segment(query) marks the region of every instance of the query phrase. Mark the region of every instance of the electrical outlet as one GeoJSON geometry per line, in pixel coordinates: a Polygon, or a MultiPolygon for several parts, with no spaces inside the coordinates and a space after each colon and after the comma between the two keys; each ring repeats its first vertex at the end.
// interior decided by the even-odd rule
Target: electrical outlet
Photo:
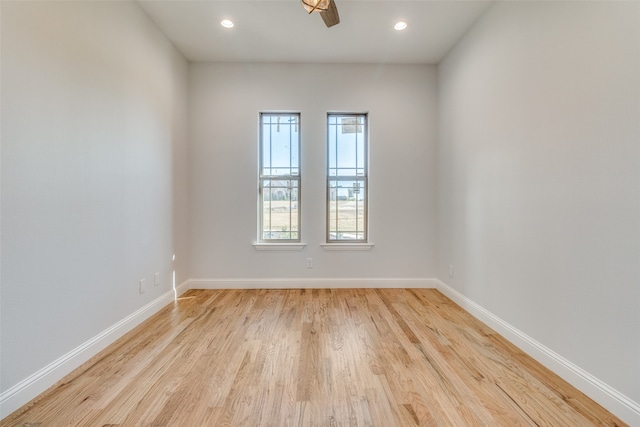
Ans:
{"type": "Polygon", "coordinates": [[[139,282],[139,293],[141,294],[145,293],[146,279],[141,279],[139,282]]]}
{"type": "Polygon", "coordinates": [[[158,272],[154,274],[154,286],[159,286],[160,282],[160,273],[158,272]]]}
{"type": "Polygon", "coordinates": [[[450,277],[454,277],[454,267],[453,265],[449,265],[449,275],[450,277]]]}
{"type": "Polygon", "coordinates": [[[313,266],[313,259],[311,258],[307,258],[306,261],[306,267],[308,268],[312,268],[313,266]]]}

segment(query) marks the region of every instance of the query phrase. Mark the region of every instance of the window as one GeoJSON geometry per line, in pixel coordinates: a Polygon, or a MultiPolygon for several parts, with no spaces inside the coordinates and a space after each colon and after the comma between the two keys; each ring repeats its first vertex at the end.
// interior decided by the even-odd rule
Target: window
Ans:
{"type": "Polygon", "coordinates": [[[260,122],[259,209],[260,213],[259,228],[259,241],[268,243],[295,242],[300,242],[300,161],[299,157],[300,149],[300,115],[296,113],[260,113],[260,122]]]}
{"type": "Polygon", "coordinates": [[[340,242],[367,243],[368,168],[367,114],[328,114],[327,185],[327,243],[340,242]]]}

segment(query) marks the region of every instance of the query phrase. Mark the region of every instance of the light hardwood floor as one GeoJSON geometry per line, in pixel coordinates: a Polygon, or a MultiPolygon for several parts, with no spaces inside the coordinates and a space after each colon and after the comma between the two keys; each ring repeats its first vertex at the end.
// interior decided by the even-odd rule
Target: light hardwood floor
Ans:
{"type": "Polygon", "coordinates": [[[4,426],[314,426],[371,425],[380,426],[623,426],[621,421],[503,339],[436,290],[368,289],[324,290],[193,290],[105,350],[51,389],[0,423],[4,426]]]}

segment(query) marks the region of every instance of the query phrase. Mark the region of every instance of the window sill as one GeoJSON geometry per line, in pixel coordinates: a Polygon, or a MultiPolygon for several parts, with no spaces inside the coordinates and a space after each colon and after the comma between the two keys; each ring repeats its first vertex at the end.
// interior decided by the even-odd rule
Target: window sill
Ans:
{"type": "Polygon", "coordinates": [[[322,243],[321,245],[325,251],[368,251],[372,249],[375,244],[373,243],[322,243]]]}
{"type": "Polygon", "coordinates": [[[304,243],[254,243],[253,245],[256,250],[261,251],[301,251],[305,248],[306,244],[304,243]]]}

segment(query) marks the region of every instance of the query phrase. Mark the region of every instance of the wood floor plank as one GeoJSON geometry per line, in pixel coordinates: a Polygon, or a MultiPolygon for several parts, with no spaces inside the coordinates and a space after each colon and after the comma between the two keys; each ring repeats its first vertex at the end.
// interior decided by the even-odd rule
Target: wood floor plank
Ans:
{"type": "Polygon", "coordinates": [[[323,289],[259,290],[192,290],[97,355],[46,392],[0,422],[0,427],[13,426],[272,426],[620,426],[624,423],[515,347],[434,289],[323,289]]]}

